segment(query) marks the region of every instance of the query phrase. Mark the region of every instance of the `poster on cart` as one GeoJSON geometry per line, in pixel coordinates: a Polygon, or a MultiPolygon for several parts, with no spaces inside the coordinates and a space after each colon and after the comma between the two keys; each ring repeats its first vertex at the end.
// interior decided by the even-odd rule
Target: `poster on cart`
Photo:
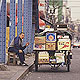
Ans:
{"type": "Polygon", "coordinates": [[[64,53],[55,53],[56,61],[58,63],[60,63],[65,62],[64,57],[64,53]]]}
{"type": "Polygon", "coordinates": [[[59,39],[58,44],[58,50],[70,50],[71,48],[71,43],[70,39],[59,39]]]}
{"type": "Polygon", "coordinates": [[[46,33],[46,42],[55,42],[56,40],[56,33],[46,33]]]}

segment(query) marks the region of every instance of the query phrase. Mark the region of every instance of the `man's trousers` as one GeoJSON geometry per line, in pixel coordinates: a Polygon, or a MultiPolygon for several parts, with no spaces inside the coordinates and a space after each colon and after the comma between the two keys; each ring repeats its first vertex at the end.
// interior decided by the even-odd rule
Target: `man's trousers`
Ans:
{"type": "Polygon", "coordinates": [[[13,52],[17,54],[19,58],[21,63],[24,63],[25,59],[24,51],[22,49],[23,53],[19,53],[19,50],[15,49],[17,48],[11,47],[8,49],[8,52],[13,52]]]}

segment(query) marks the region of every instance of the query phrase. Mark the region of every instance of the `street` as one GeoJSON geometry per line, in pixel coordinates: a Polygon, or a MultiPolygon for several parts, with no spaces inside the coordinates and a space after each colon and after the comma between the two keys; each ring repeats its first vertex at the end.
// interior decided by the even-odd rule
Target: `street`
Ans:
{"type": "Polygon", "coordinates": [[[43,65],[39,67],[39,71],[37,72],[35,72],[34,68],[32,72],[28,72],[30,73],[26,75],[23,80],[80,80],[80,48],[75,48],[72,50],[73,54],[73,59],[71,61],[71,67],[70,72],[66,72],[66,66],[62,67],[60,67],[57,69],[50,69],[52,68],[48,65],[43,65]]]}

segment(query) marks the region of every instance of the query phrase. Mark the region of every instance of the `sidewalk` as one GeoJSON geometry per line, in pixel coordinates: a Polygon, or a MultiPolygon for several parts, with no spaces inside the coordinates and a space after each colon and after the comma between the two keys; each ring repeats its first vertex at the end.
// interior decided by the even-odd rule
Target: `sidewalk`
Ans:
{"type": "Polygon", "coordinates": [[[21,76],[25,75],[25,73],[28,73],[30,68],[33,66],[34,62],[34,56],[29,56],[27,57],[26,58],[26,63],[30,66],[8,66],[7,65],[8,69],[7,71],[0,71],[0,80],[20,80],[21,76]]]}

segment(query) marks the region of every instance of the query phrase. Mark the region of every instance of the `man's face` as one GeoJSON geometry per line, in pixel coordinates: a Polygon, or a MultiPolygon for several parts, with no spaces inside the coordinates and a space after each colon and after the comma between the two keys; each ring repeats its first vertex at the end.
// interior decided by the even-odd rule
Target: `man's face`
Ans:
{"type": "Polygon", "coordinates": [[[19,35],[21,39],[23,39],[25,35],[22,33],[23,34],[19,35]]]}

